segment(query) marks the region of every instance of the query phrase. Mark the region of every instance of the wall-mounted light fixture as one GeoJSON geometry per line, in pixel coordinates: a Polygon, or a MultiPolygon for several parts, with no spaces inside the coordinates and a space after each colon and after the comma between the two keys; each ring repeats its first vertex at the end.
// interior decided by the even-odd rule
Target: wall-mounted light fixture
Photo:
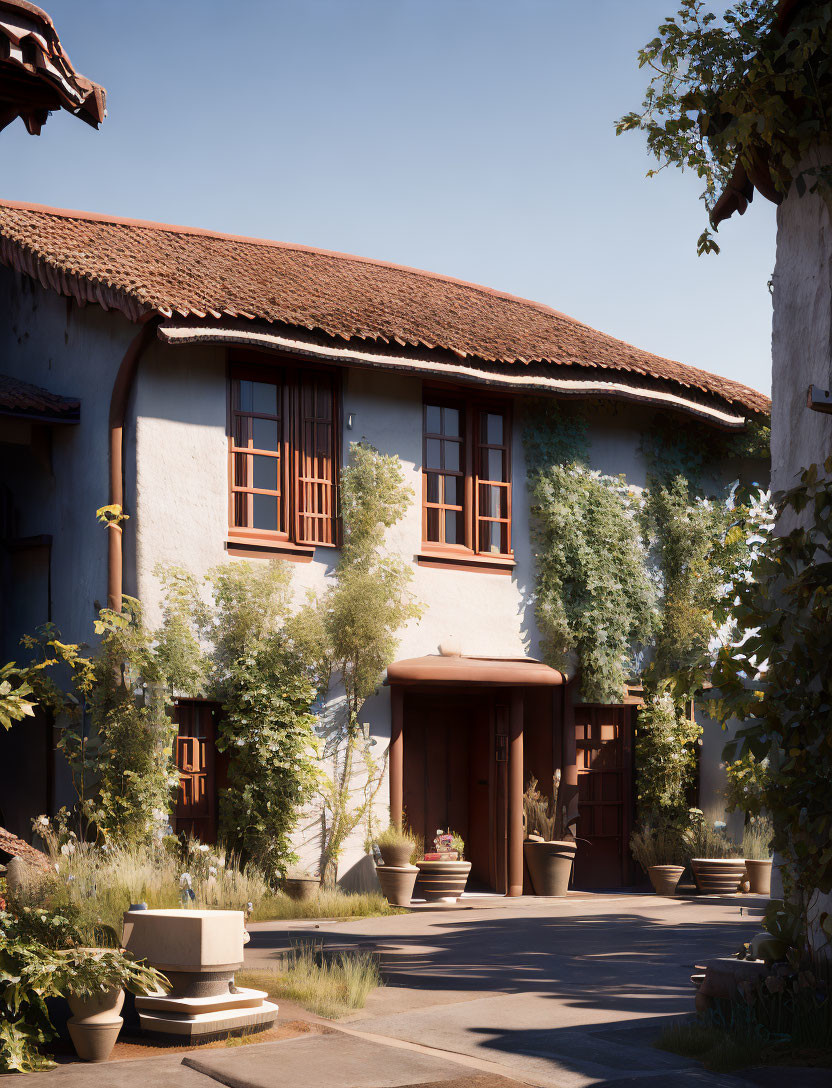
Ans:
{"type": "Polygon", "coordinates": [[[354,425],[354,413],[350,412],[347,417],[347,428],[352,430],[354,425]]]}

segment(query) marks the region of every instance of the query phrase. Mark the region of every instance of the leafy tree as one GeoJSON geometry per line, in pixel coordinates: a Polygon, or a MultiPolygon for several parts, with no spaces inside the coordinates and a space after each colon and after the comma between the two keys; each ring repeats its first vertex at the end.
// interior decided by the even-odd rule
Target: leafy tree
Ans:
{"type": "Polygon", "coordinates": [[[384,766],[373,759],[369,727],[359,719],[362,705],[381,683],[386,666],[395,658],[400,628],[421,613],[409,589],[412,574],[407,562],[385,550],[386,532],[403,517],[414,495],[406,484],[398,457],[384,455],[364,441],[351,446],[350,458],[341,475],[340,500],[345,538],[333,581],[321,595],[312,598],[296,620],[297,639],[318,663],[321,693],[330,690],[333,684],[343,692],[343,697],[331,702],[324,719],[325,754],[331,762],[332,774],[322,781],[324,836],[322,854],[322,874],[326,884],[336,881],[338,859],[348,838],[364,820],[368,825],[368,838],[372,833],[373,806],[382,782],[384,766]]]}
{"type": "MultiPolygon", "coordinates": [[[[212,590],[213,606],[196,612],[208,650],[209,689],[224,700],[216,747],[229,755],[229,779],[220,804],[220,832],[227,846],[245,861],[253,860],[269,875],[277,877],[294,858],[290,838],[300,809],[309,801],[317,784],[315,718],[310,709],[318,690],[312,666],[291,631],[291,571],[286,563],[274,562],[263,565],[239,562],[216,567],[206,576],[212,590]]],[[[181,586],[187,581],[181,571],[173,575],[181,586]]],[[[196,604],[193,593],[188,593],[192,608],[196,604]]]]}
{"type": "MultiPolygon", "coordinates": [[[[718,11],[703,0],[682,0],[675,15],[665,18],[655,37],[638,53],[639,66],[651,73],[641,109],[626,114],[616,122],[616,132],[644,131],[648,148],[659,164],[648,177],[670,166],[693,171],[703,181],[702,197],[710,213],[739,161],[751,176],[769,175],[774,192],[786,194],[795,176],[799,193],[820,184],[829,193],[829,169],[818,164],[804,169],[807,154],[830,138],[829,107],[832,91],[832,12],[828,2],[805,3],[789,14],[788,26],[780,21],[778,0],[739,0],[718,11]]],[[[698,239],[698,253],[720,252],[714,237],[707,228],[698,239]]]]}

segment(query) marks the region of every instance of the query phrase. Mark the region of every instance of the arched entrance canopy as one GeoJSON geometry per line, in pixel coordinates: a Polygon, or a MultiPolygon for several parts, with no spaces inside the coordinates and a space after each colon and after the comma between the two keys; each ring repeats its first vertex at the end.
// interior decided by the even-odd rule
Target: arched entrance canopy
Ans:
{"type": "Polygon", "coordinates": [[[387,672],[387,683],[407,685],[440,685],[444,684],[463,685],[473,684],[506,687],[522,686],[526,687],[557,686],[566,683],[563,674],[539,661],[528,658],[516,659],[473,657],[458,655],[429,655],[422,657],[401,660],[389,665],[387,672]]]}
{"type": "MultiPolygon", "coordinates": [[[[521,895],[523,887],[523,857],[524,701],[523,688],[560,688],[564,691],[567,678],[560,672],[534,659],[469,657],[458,654],[439,654],[397,661],[388,667],[386,683],[391,686],[391,739],[389,751],[389,768],[391,821],[400,827],[402,822],[404,791],[404,743],[403,732],[405,691],[409,689],[494,688],[509,689],[508,773],[508,869],[507,894],[511,896],[521,895]]],[[[575,779],[574,730],[571,730],[572,743],[570,752],[564,752],[567,781],[575,779]]]]}

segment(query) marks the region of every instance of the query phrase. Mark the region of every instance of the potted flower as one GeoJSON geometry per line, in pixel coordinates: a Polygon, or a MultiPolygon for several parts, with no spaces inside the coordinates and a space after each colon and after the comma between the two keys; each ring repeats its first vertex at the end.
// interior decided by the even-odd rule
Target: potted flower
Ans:
{"type": "Polygon", "coordinates": [[[633,832],[630,839],[630,849],[636,861],[649,877],[656,893],[660,895],[673,896],[684,871],[685,848],[679,827],[673,823],[659,819],[647,819],[641,828],[633,832]]]}
{"type": "Polygon", "coordinates": [[[123,1023],[120,1013],[124,1002],[125,989],[140,995],[159,991],[167,992],[169,984],[164,975],[143,963],[133,961],[122,950],[80,947],[61,952],[57,970],[61,979],[60,988],[66,996],[72,1015],[66,1023],[79,1059],[101,1063],[109,1058],[123,1023]]]}
{"type": "Polygon", "coordinates": [[[416,862],[419,871],[418,886],[420,892],[427,902],[440,902],[455,903],[463,893],[472,864],[464,859],[464,841],[456,832],[438,830],[434,842],[434,850],[426,853],[416,862]]]}
{"type": "Polygon", "coordinates": [[[773,829],[771,822],[764,816],[753,816],[745,826],[742,845],[749,890],[752,894],[770,896],[771,889],[772,867],[771,844],[773,829]]]}
{"type": "Polygon", "coordinates": [[[565,809],[561,795],[561,773],[558,769],[553,778],[553,799],[546,798],[539,790],[536,778],[532,777],[523,796],[524,818],[526,837],[524,844],[524,853],[534,892],[538,896],[557,897],[566,895],[577,849],[577,840],[566,832],[565,809]]]}
{"type": "Polygon", "coordinates": [[[706,894],[727,894],[737,892],[746,875],[746,868],[741,849],[727,837],[724,821],[717,821],[711,824],[699,809],[692,809],[690,823],[685,833],[685,840],[691,854],[691,865],[695,881],[700,892],[706,894]]]}
{"type": "Polygon", "coordinates": [[[314,898],[320,888],[320,876],[310,874],[309,870],[299,867],[293,867],[288,870],[282,882],[282,889],[289,898],[298,901],[308,901],[314,898]]]}
{"type": "Polygon", "coordinates": [[[376,871],[383,894],[391,904],[399,906],[408,906],[411,900],[416,879],[420,870],[410,862],[417,848],[415,835],[407,829],[402,829],[392,824],[377,837],[376,842],[382,857],[382,864],[376,864],[376,871]]]}

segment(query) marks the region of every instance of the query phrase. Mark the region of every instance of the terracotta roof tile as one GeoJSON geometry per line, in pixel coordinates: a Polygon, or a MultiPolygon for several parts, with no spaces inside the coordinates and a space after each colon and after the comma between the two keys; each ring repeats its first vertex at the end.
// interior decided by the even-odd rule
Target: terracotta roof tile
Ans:
{"type": "Polygon", "coordinates": [[[41,872],[54,872],[54,867],[47,856],[43,853],[5,829],[0,826],[0,861],[7,863],[13,856],[18,856],[31,868],[41,872]]]}
{"type": "Polygon", "coordinates": [[[96,128],[106,115],[106,93],[104,88],[76,72],[64,50],[52,21],[46,12],[25,0],[0,0],[0,129],[20,116],[31,134],[38,135],[50,112],[63,108],[96,128]]]}
{"type": "Polygon", "coordinates": [[[150,311],[168,316],[241,317],[323,332],[346,341],[369,341],[450,351],[455,357],[516,366],[534,362],[563,367],[596,368],[659,379],[709,394],[752,412],[769,412],[769,398],[739,383],[649,353],[596,330],[542,304],[444,276],[374,260],[297,245],[239,237],[202,230],[0,201],[0,260],[21,269],[61,293],[123,310],[133,320],[150,311]]]}
{"type": "Polygon", "coordinates": [[[76,399],[60,396],[42,388],[9,376],[0,374],[0,414],[8,414],[17,416],[59,421],[73,422],[78,420],[80,411],[80,402],[76,399]]]}

